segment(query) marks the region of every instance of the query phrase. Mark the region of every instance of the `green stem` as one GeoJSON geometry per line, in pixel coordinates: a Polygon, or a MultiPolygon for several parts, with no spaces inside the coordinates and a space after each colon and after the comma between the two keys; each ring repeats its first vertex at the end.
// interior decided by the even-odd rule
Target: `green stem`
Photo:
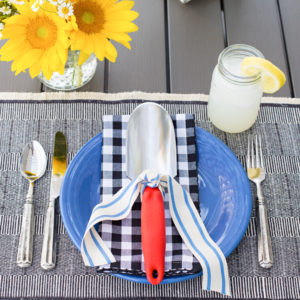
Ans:
{"type": "Polygon", "coordinates": [[[51,13],[55,13],[56,15],[56,11],[50,11],[40,6],[39,5],[39,9],[40,9],[46,12],[51,13]]]}
{"type": "Polygon", "coordinates": [[[78,86],[81,86],[82,85],[82,81],[83,77],[82,67],[78,65],[79,71],[79,75],[78,86]]]}
{"type": "Polygon", "coordinates": [[[72,52],[74,51],[70,52],[72,53],[72,64],[73,68],[72,81],[72,86],[74,86],[75,75],[76,71],[75,64],[76,61],[75,60],[76,52],[72,52]]]}

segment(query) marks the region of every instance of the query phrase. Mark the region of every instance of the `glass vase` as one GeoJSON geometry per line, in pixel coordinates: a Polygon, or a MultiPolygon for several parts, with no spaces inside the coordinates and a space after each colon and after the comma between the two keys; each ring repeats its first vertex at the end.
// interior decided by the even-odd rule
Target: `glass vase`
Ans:
{"type": "Polygon", "coordinates": [[[69,91],[77,89],[83,86],[89,82],[93,77],[96,71],[97,63],[97,59],[93,53],[80,67],[78,62],[80,51],[75,51],[69,50],[68,55],[68,59],[65,66],[65,71],[63,75],[59,74],[58,72],[54,72],[49,81],[44,76],[42,71],[38,77],[44,85],[54,90],[69,91]]]}

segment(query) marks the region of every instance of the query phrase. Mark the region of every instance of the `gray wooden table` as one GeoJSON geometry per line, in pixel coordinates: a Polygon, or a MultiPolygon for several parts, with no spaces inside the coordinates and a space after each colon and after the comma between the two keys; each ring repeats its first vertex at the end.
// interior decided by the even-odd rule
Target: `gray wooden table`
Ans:
{"type": "MultiPolygon", "coordinates": [[[[116,64],[99,62],[96,74],[92,81],[80,90],[89,91],[116,92],[138,90],[150,92],[193,93],[208,93],[210,85],[212,71],[217,61],[218,54],[228,45],[238,43],[244,43],[252,45],[262,51],[265,57],[277,64],[287,74],[287,84],[274,96],[300,97],[300,62],[298,58],[300,46],[300,0],[194,0],[184,5],[177,0],[136,0],[135,8],[140,14],[137,23],[140,29],[137,33],[133,34],[132,52],[121,46],[117,46],[119,55],[116,64]]],[[[37,79],[31,79],[28,74],[21,74],[16,77],[10,70],[10,63],[0,62],[0,92],[38,92],[46,90],[37,79]]]]}

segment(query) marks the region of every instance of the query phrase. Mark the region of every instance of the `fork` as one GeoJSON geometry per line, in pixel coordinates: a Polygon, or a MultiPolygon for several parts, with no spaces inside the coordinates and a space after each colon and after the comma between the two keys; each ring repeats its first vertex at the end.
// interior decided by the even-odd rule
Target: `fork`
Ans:
{"type": "Polygon", "coordinates": [[[270,233],[267,216],[267,210],[265,205],[261,187],[261,183],[265,178],[265,170],[262,152],[261,141],[261,136],[254,135],[256,136],[249,135],[248,138],[247,168],[247,173],[250,180],[256,184],[257,190],[257,212],[258,218],[257,223],[258,245],[258,258],[260,266],[264,268],[268,268],[272,267],[273,263],[273,254],[270,233]]]}

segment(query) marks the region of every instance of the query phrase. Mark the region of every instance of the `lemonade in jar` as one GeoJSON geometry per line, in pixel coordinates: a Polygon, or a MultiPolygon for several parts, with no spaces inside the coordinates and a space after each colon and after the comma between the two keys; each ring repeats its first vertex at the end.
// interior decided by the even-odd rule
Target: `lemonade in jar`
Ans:
{"type": "Polygon", "coordinates": [[[223,50],[219,56],[218,63],[213,71],[208,106],[208,115],[212,123],[218,128],[226,132],[235,133],[245,131],[253,125],[257,117],[261,99],[263,92],[261,81],[262,77],[259,71],[250,76],[243,75],[241,71],[241,67],[243,60],[247,57],[264,57],[260,51],[251,46],[239,44],[230,46],[223,50]]]}
{"type": "Polygon", "coordinates": [[[248,129],[255,123],[258,113],[263,92],[272,94],[279,90],[285,84],[286,80],[285,74],[277,67],[269,61],[265,59],[260,51],[251,46],[242,44],[237,44],[228,47],[222,51],[219,56],[218,63],[213,71],[208,106],[208,115],[212,123],[221,130],[231,133],[236,133],[244,131],[248,129]]]}

